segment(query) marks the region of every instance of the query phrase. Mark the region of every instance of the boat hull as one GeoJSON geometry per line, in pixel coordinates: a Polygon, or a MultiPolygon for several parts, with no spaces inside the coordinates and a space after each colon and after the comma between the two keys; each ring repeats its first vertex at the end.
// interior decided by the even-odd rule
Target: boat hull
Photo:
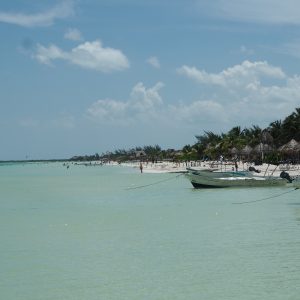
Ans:
{"type": "Polygon", "coordinates": [[[252,177],[253,175],[253,173],[249,171],[221,171],[218,169],[199,169],[187,168],[187,172],[190,174],[202,176],[215,178],[230,177],[245,177],[243,176],[252,177]]]}
{"type": "Polygon", "coordinates": [[[187,176],[191,183],[195,188],[214,188],[237,187],[263,187],[280,186],[284,186],[288,184],[287,180],[281,178],[273,177],[245,177],[247,176],[241,177],[218,177],[206,176],[202,173],[201,175],[189,173],[185,176],[187,176]]]}

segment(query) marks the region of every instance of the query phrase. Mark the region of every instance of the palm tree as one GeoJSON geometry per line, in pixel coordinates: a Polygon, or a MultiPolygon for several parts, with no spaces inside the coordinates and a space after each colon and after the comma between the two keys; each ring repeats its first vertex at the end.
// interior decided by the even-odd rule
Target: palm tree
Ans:
{"type": "Polygon", "coordinates": [[[282,126],[282,131],[281,138],[282,143],[287,143],[290,139],[300,140],[300,108],[296,108],[294,112],[290,115],[284,119],[282,126]]]}
{"type": "Polygon", "coordinates": [[[270,124],[268,128],[270,133],[274,139],[274,143],[277,147],[282,144],[280,140],[280,137],[282,133],[282,121],[280,120],[278,120],[271,123],[270,124]]]}
{"type": "Polygon", "coordinates": [[[216,149],[216,145],[221,142],[222,138],[221,135],[216,134],[210,131],[206,131],[205,130],[204,135],[196,136],[196,138],[198,141],[198,150],[203,149],[203,154],[207,155],[212,158],[215,158],[218,154],[218,150],[216,149]]]}
{"type": "Polygon", "coordinates": [[[247,129],[244,130],[244,134],[245,140],[247,143],[248,144],[252,147],[258,144],[260,141],[261,134],[262,130],[259,126],[255,125],[254,124],[251,128],[247,129]]]}
{"type": "Polygon", "coordinates": [[[158,145],[154,145],[156,146],[144,146],[144,148],[143,149],[147,156],[150,157],[150,158],[152,162],[156,161],[161,154],[161,147],[158,145]]]}
{"type": "Polygon", "coordinates": [[[204,135],[196,136],[196,138],[200,144],[205,145],[203,146],[214,145],[221,141],[221,136],[210,131],[206,131],[205,130],[204,135]]]}

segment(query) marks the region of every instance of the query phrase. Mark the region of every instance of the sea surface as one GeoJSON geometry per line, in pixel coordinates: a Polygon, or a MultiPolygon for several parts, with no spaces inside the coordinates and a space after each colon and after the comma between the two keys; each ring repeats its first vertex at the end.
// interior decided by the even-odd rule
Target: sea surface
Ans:
{"type": "Polygon", "coordinates": [[[233,299],[240,300],[300,300],[300,189],[284,194],[290,188],[211,189],[195,190],[184,176],[173,174],[140,174],[138,169],[119,166],[90,167],[71,165],[68,170],[62,163],[28,163],[24,164],[0,164],[0,300],[34,300],[55,299],[152,300],[200,299],[207,300],[233,299]],[[237,202],[254,201],[270,197],[270,199],[246,204],[232,204],[237,202]]]}

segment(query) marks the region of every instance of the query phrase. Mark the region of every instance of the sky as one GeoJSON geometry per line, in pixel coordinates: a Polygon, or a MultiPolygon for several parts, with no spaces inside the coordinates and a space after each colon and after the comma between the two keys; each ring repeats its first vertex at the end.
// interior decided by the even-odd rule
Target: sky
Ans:
{"type": "Polygon", "coordinates": [[[248,127],[254,125],[266,127],[270,122],[284,118],[300,105],[300,2],[295,0],[175,0],[171,1],[161,0],[144,1],[140,0],[2,0],[0,4],[0,160],[44,159],[69,158],[75,155],[94,154],[139,146],[159,144],[164,149],[170,148],[181,149],[184,145],[196,143],[195,135],[202,135],[204,131],[225,132],[234,126],[248,127]]]}

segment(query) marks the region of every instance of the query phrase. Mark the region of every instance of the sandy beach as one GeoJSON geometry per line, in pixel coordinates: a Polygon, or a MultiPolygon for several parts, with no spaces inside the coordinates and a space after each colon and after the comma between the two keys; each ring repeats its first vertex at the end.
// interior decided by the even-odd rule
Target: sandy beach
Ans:
{"type": "MultiPolygon", "coordinates": [[[[232,162],[205,161],[206,162],[195,161],[186,162],[176,163],[172,162],[142,163],[143,169],[143,173],[185,173],[187,168],[193,168],[199,170],[203,169],[207,169],[225,171],[230,171],[234,170],[234,163],[232,162]]],[[[256,166],[252,163],[245,163],[240,161],[238,164],[238,171],[244,171],[249,170],[249,167],[253,167],[261,172],[257,173],[254,173],[258,176],[279,176],[282,171],[286,171],[292,176],[299,175],[300,171],[300,164],[296,165],[286,164],[279,165],[265,164],[256,166]]],[[[140,162],[127,162],[120,165],[135,168],[140,173],[140,162]]],[[[109,163],[112,165],[118,165],[115,163],[109,163]]]]}

